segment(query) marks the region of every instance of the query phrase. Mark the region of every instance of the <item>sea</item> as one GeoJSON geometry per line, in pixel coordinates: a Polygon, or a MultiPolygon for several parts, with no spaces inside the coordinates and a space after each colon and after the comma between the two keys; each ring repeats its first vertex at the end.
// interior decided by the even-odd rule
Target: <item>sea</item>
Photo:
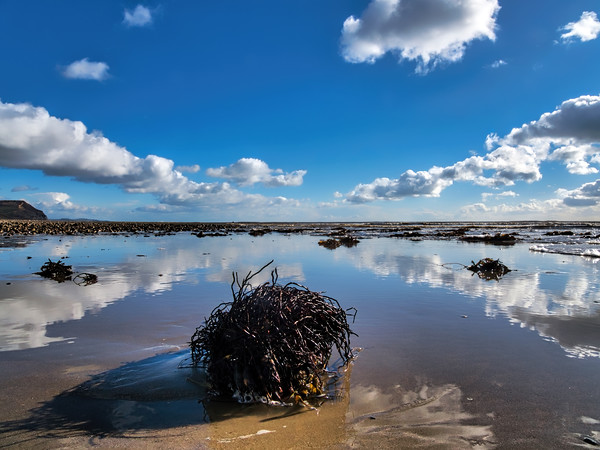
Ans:
{"type": "Polygon", "coordinates": [[[495,448],[595,448],[600,441],[600,222],[429,223],[300,224],[281,226],[253,224],[240,231],[200,235],[187,232],[6,236],[0,247],[0,406],[0,446],[19,448],[54,448],[99,446],[205,448],[495,448]],[[273,262],[252,280],[256,285],[271,281],[274,268],[280,283],[293,282],[336,299],[343,308],[356,308],[350,324],[356,357],[339,375],[329,399],[314,410],[305,406],[283,407],[212,400],[203,369],[189,365],[189,340],[217,305],[232,300],[233,277],[252,273],[273,262]],[[38,275],[48,260],[61,262],[74,270],[71,279],[60,282],[38,275]],[[486,277],[468,268],[488,258],[510,269],[499,277],[486,277]],[[350,235],[356,240],[330,249],[323,242],[350,235]]]}

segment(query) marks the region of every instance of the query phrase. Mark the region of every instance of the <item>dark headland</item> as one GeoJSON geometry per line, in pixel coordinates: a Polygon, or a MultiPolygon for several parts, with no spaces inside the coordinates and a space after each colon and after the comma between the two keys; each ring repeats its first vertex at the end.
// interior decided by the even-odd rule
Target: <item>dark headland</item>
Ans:
{"type": "Polygon", "coordinates": [[[21,200],[0,200],[0,220],[47,220],[46,214],[42,211],[34,207],[25,201],[21,200]]]}

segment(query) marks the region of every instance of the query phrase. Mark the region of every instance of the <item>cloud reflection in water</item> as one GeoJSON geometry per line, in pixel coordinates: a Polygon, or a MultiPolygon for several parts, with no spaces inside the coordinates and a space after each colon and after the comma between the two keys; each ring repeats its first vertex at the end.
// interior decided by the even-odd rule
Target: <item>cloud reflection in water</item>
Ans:
{"type": "MultiPolygon", "coordinates": [[[[36,254],[55,259],[67,256],[66,264],[71,264],[75,272],[90,272],[98,275],[98,284],[82,287],[70,282],[58,283],[35,276],[23,278],[32,271],[23,266],[21,273],[0,290],[0,351],[8,351],[42,347],[71,337],[47,337],[47,326],[55,323],[82,319],[86,314],[96,313],[112,303],[125,299],[139,291],[151,296],[172,290],[177,283],[201,284],[199,272],[203,272],[204,281],[231,283],[233,269],[244,275],[250,270],[256,270],[255,262],[266,263],[273,254],[272,246],[255,245],[250,239],[236,239],[234,243],[227,239],[199,239],[185,235],[166,237],[160,240],[129,240],[128,244],[123,244],[123,236],[113,236],[78,238],[56,238],[40,242],[20,253],[24,261],[24,254],[36,254]]],[[[304,280],[301,263],[278,265],[279,277],[299,282],[304,280]]],[[[11,259],[0,259],[0,273],[15,272],[15,268],[10,269],[11,259]]],[[[270,281],[270,269],[257,277],[256,282],[270,281]]],[[[223,300],[227,300],[229,290],[225,288],[223,300]]]]}
{"type": "Polygon", "coordinates": [[[446,448],[493,448],[495,443],[490,417],[476,417],[466,412],[462,406],[463,396],[461,389],[454,385],[433,386],[422,382],[413,390],[406,390],[400,386],[394,386],[388,393],[375,386],[353,386],[347,418],[347,422],[353,432],[348,443],[351,447],[369,447],[370,442],[386,443],[393,447],[412,448],[433,448],[438,446],[446,448]]]}
{"type": "MultiPolygon", "coordinates": [[[[513,323],[535,330],[544,338],[558,342],[571,357],[600,356],[600,338],[596,331],[600,325],[600,288],[598,284],[598,265],[582,257],[530,254],[525,247],[503,248],[502,261],[514,270],[498,282],[486,282],[458,266],[443,265],[459,261],[464,263],[499,252],[496,248],[479,245],[463,245],[452,242],[414,242],[383,238],[363,240],[355,248],[324,252],[316,245],[318,237],[272,235],[256,238],[245,235],[201,239],[185,234],[160,238],[132,238],[124,242],[122,236],[51,239],[34,244],[25,250],[15,249],[23,260],[25,254],[51,255],[55,258],[69,255],[75,270],[98,273],[99,283],[84,288],[70,283],[57,284],[48,280],[13,278],[11,285],[0,289],[0,350],[12,350],[39,347],[64,338],[47,336],[46,328],[49,324],[81,319],[86,313],[98,311],[137,292],[152,296],[171,290],[179,283],[194,285],[217,282],[227,285],[220,300],[227,301],[232,272],[237,271],[241,276],[275,258],[280,280],[302,282],[306,279],[304,267],[313,269],[314,258],[328,258],[325,267],[332,272],[351,269],[371,273],[378,277],[399,277],[409,285],[419,283],[435,289],[446,289],[466,296],[485,299],[485,313],[490,317],[505,316],[513,323]],[[568,257],[570,264],[560,263],[568,257]],[[543,270],[535,265],[544,263],[543,270]]],[[[0,273],[6,273],[13,260],[0,256],[0,273]]],[[[270,280],[270,267],[254,280],[258,283],[270,280]]],[[[28,273],[33,271],[23,267],[10,269],[28,273]]]]}
{"type": "Polygon", "coordinates": [[[459,244],[439,242],[435,248],[429,243],[421,247],[405,243],[372,246],[361,245],[347,255],[354,265],[363,270],[368,269],[379,277],[399,276],[408,284],[423,284],[433,288],[443,288],[463,295],[485,299],[485,312],[488,317],[505,316],[512,323],[537,331],[543,338],[556,342],[572,357],[600,357],[600,335],[596,332],[600,326],[600,289],[597,264],[585,258],[558,255],[554,258],[544,258],[545,270],[530,267],[530,263],[513,249],[506,256],[514,259],[509,266],[514,270],[498,282],[481,280],[471,272],[456,264],[450,265],[458,258],[468,263],[473,254],[477,254],[483,246],[464,247],[459,244]],[[447,247],[444,256],[430,251],[439,247],[447,247]],[[569,258],[569,264],[561,263],[565,258],[569,258]]]}

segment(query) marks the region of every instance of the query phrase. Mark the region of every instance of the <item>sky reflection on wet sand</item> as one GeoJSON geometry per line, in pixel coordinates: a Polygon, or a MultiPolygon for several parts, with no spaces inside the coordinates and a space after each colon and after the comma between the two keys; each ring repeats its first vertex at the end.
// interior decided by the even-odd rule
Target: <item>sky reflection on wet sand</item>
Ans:
{"type": "MultiPolygon", "coordinates": [[[[274,259],[281,281],[295,281],[338,299],[343,306],[358,308],[353,345],[364,347],[353,367],[347,406],[323,406],[323,417],[335,409],[335,421],[344,420],[347,430],[336,438],[343,446],[360,446],[372,438],[385,445],[395,442],[425,447],[448,441],[456,445],[493,447],[495,443],[560,446],[582,443],[577,437],[600,428],[600,391],[596,382],[600,364],[600,299],[598,259],[530,252],[528,244],[500,247],[452,242],[428,241],[417,242],[386,238],[364,239],[355,247],[331,251],[317,246],[319,237],[302,235],[231,236],[203,238],[185,234],[164,237],[121,236],[69,237],[42,239],[24,248],[4,249],[0,252],[0,360],[12,366],[0,374],[4,394],[19,376],[38,377],[28,360],[55,361],[57,373],[72,375],[75,367],[90,367],[73,378],[72,388],[93,374],[116,369],[125,361],[140,361],[157,353],[184,349],[193,331],[219,302],[230,300],[231,271],[244,274],[274,259]],[[47,259],[65,257],[75,272],[97,273],[99,283],[85,287],[69,282],[59,284],[33,275],[47,259]],[[499,281],[484,281],[454,262],[466,265],[485,257],[498,258],[513,270],[499,281]]],[[[291,428],[308,424],[303,413],[272,433],[254,434],[266,426],[251,413],[234,421],[221,421],[210,445],[233,433],[226,423],[244,430],[244,444],[274,442],[291,428]]],[[[3,413],[2,421],[27,417],[25,409],[3,413]]],[[[127,413],[120,409],[120,427],[127,432],[127,413]]],[[[191,425],[174,421],[172,428],[191,425]]],[[[52,397],[42,396],[36,401],[51,401],[52,397]]],[[[313,437],[325,444],[325,435],[313,437]]]]}

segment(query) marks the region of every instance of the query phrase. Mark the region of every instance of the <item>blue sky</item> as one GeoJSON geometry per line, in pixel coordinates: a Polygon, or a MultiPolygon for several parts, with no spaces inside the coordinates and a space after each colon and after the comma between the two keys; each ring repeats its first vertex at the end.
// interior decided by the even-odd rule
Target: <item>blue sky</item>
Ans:
{"type": "Polygon", "coordinates": [[[600,7],[598,0],[370,0],[216,2],[177,0],[150,1],[0,0],[0,198],[23,199],[44,210],[50,218],[81,217],[117,220],[253,221],[488,220],[572,219],[593,220],[600,218],[600,7]]]}

